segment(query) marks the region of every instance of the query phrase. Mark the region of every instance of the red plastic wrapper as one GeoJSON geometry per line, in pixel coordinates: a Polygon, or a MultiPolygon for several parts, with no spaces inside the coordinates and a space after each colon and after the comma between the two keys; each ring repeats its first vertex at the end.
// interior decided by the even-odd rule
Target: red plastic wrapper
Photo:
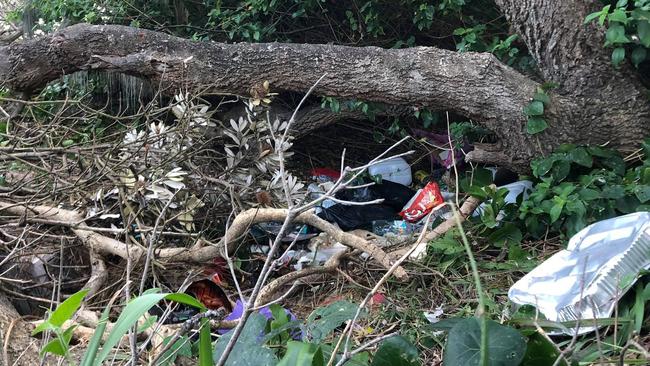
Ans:
{"type": "Polygon", "coordinates": [[[340,172],[330,168],[316,168],[311,170],[311,177],[319,182],[325,182],[329,181],[336,182],[340,177],[340,172]]]}
{"type": "Polygon", "coordinates": [[[429,213],[436,207],[444,203],[444,201],[438,185],[434,182],[429,182],[426,186],[417,193],[412,200],[408,202],[403,210],[398,214],[405,220],[412,223],[420,220],[429,213]]]}

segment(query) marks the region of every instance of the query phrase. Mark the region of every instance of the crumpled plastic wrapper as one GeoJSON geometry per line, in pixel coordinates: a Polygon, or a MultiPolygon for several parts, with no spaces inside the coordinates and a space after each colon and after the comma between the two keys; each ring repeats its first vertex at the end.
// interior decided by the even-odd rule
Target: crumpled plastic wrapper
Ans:
{"type": "Polygon", "coordinates": [[[568,329],[562,332],[569,335],[587,333],[594,330],[593,319],[610,317],[616,303],[634,283],[640,270],[650,268],[650,212],[639,212],[595,223],[583,229],[571,238],[566,250],[560,251],[541,264],[514,284],[510,289],[508,295],[511,301],[520,305],[533,305],[549,320],[559,322],[580,320],[578,329],[568,329]]]}

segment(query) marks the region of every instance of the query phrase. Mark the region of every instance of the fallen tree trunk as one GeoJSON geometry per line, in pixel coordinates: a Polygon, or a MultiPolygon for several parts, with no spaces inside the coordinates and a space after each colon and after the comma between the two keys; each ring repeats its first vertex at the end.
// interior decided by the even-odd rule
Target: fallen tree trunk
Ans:
{"type": "MultiPolygon", "coordinates": [[[[536,82],[503,64],[491,54],[454,52],[430,47],[399,49],[362,48],[327,45],[301,44],[227,44],[191,41],[152,31],[122,26],[95,26],[84,24],[72,26],[52,35],[0,47],[0,76],[6,86],[15,91],[34,91],[64,74],[93,69],[121,72],[149,78],[156,84],[174,88],[205,90],[258,96],[263,81],[270,81],[271,89],[304,92],[326,73],[326,77],[315,88],[314,93],[342,98],[354,98],[393,105],[425,107],[456,112],[474,120],[495,132],[500,139],[500,145],[471,155],[475,160],[494,161],[522,170],[526,169],[531,159],[552,149],[561,143],[596,144],[606,143],[624,150],[634,148],[650,123],[650,108],[644,95],[647,91],[635,80],[630,69],[614,70],[597,52],[595,61],[578,48],[535,51],[540,40],[532,36],[561,38],[556,32],[528,32],[529,23],[514,8],[518,2],[500,1],[501,5],[523,33],[530,34],[525,39],[534,49],[533,56],[542,57],[540,68],[557,68],[558,63],[585,64],[588,68],[566,67],[554,72],[541,73],[553,81],[568,80],[566,87],[562,85],[551,93],[551,104],[545,114],[551,128],[533,137],[526,133],[526,118],[522,112],[540,85],[536,82]],[[577,83],[592,76],[600,83],[577,83]],[[551,51],[561,55],[550,59],[544,58],[551,51]],[[600,75],[588,75],[590,68],[600,75]],[[578,72],[578,78],[569,77],[578,72]]],[[[298,133],[305,134],[321,125],[317,123],[305,123],[298,133]]],[[[601,36],[603,32],[590,25],[587,31],[580,33],[601,36]]],[[[581,6],[574,22],[580,22],[588,6],[581,6]]],[[[553,28],[553,18],[534,27],[553,28]]],[[[546,2],[540,9],[556,6],[556,2],[546,2]]]]}

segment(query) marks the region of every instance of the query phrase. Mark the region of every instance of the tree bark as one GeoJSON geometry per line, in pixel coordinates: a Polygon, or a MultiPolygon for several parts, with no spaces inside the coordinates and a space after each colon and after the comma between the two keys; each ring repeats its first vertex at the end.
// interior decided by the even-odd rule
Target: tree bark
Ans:
{"type": "MultiPolygon", "coordinates": [[[[559,83],[560,87],[551,93],[551,104],[544,113],[550,127],[542,133],[532,136],[526,133],[526,118],[522,112],[540,85],[486,53],[460,53],[429,47],[401,49],[305,44],[228,44],[191,41],[151,31],[121,26],[95,26],[83,24],[72,26],[52,35],[0,48],[0,78],[13,91],[35,90],[64,73],[92,69],[111,70],[149,78],[156,84],[176,89],[189,89],[231,93],[248,96],[257,92],[266,79],[270,82],[272,91],[306,92],[323,74],[328,73],[315,89],[315,94],[385,103],[391,105],[424,107],[455,112],[476,121],[494,132],[501,140],[488,151],[477,151],[469,156],[477,161],[493,160],[521,171],[527,169],[531,159],[548,152],[562,143],[593,144],[607,143],[622,150],[632,150],[647,131],[650,120],[650,107],[644,89],[628,67],[615,71],[601,45],[603,32],[594,25],[583,26],[582,21],[595,5],[586,2],[570,1],[496,0],[498,4],[529,47],[546,81],[559,83]]],[[[302,135],[323,124],[297,122],[296,127],[302,135]]]]}
{"type": "MultiPolygon", "coordinates": [[[[647,135],[650,124],[650,109],[649,90],[642,85],[637,73],[627,61],[618,70],[611,63],[611,49],[603,47],[605,36],[604,28],[593,22],[584,25],[584,20],[587,15],[602,8],[602,3],[594,0],[575,1],[533,0],[494,0],[526,44],[545,81],[558,84],[552,95],[566,97],[566,102],[557,103],[554,98],[549,113],[552,132],[543,134],[555,137],[560,142],[601,144],[605,143],[624,151],[630,151],[638,147],[638,142],[647,135]]],[[[556,145],[552,144],[543,149],[548,150],[556,145]]],[[[550,141],[542,139],[542,143],[550,141]]]]}

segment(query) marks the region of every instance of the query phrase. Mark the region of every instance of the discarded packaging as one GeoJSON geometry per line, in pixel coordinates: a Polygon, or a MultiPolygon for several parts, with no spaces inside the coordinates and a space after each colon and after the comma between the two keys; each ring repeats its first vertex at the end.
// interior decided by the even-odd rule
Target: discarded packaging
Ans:
{"type": "Polygon", "coordinates": [[[368,169],[368,173],[372,176],[381,176],[383,180],[389,181],[408,186],[412,183],[411,167],[403,158],[397,157],[398,158],[389,159],[385,161],[371,165],[368,169]]]}
{"type": "Polygon", "coordinates": [[[581,320],[578,329],[573,329],[563,332],[570,335],[587,333],[594,330],[592,319],[605,318],[610,316],[617,302],[634,283],[641,270],[650,268],[650,212],[639,212],[601,221],[586,227],[571,238],[566,249],[554,255],[518,281],[510,288],[508,296],[515,304],[535,306],[548,320],[560,322],[581,320]]]}
{"type": "Polygon", "coordinates": [[[337,171],[330,168],[316,168],[311,170],[312,179],[320,183],[327,182],[334,182],[340,178],[340,172],[337,171]]]}
{"type": "MultiPolygon", "coordinates": [[[[308,186],[309,198],[310,200],[314,200],[326,194],[326,190],[320,187],[322,186],[316,183],[312,183],[308,186]]],[[[336,202],[330,199],[325,199],[317,206],[320,208],[328,208],[334,205],[336,202]]],[[[329,183],[330,185],[333,183],[329,183]]]]}
{"type": "Polygon", "coordinates": [[[438,186],[435,182],[429,182],[423,189],[419,190],[415,196],[407,203],[405,207],[399,214],[408,222],[416,222],[420,220],[429,213],[436,207],[444,203],[443,197],[438,186]]]}
{"type": "MultiPolygon", "coordinates": [[[[239,319],[243,316],[244,310],[244,304],[241,300],[237,300],[233,309],[231,313],[227,315],[224,319],[226,321],[234,321],[239,319]]],[[[269,306],[266,306],[257,311],[267,319],[271,320],[274,316],[269,306]]],[[[297,340],[300,339],[302,334],[300,330],[296,329],[291,329],[290,334],[292,338],[297,340]]],[[[294,314],[290,310],[283,308],[285,313],[291,322],[295,322],[298,320],[294,314]]],[[[233,329],[218,329],[217,332],[219,334],[225,334],[231,331],[233,329]]]]}
{"type": "Polygon", "coordinates": [[[297,263],[293,266],[295,270],[300,270],[306,267],[321,266],[328,260],[335,255],[348,249],[345,245],[337,242],[333,246],[329,247],[318,248],[314,248],[315,250],[311,252],[304,254],[297,259],[297,263]]]}
{"type": "Polygon", "coordinates": [[[408,222],[404,220],[376,220],[372,222],[372,232],[378,235],[383,236],[390,233],[397,235],[410,235],[416,233],[422,229],[422,225],[414,224],[408,222]]]}
{"type": "MultiPolygon", "coordinates": [[[[337,204],[324,208],[321,212],[317,212],[318,216],[330,222],[336,223],[342,230],[347,231],[360,228],[370,229],[374,220],[392,220],[399,219],[398,213],[415,193],[413,190],[400,184],[389,181],[382,181],[382,183],[376,184],[361,188],[342,190],[336,194],[336,198],[340,200],[354,202],[366,202],[379,199],[383,199],[382,204],[356,205],[337,204]]],[[[372,181],[362,181],[361,185],[372,181]]]]}
{"type": "Polygon", "coordinates": [[[372,221],[379,220],[392,220],[398,218],[395,210],[389,206],[382,204],[358,205],[349,205],[337,204],[325,209],[317,215],[323,219],[335,223],[344,231],[348,231],[360,228],[370,227],[372,221]]]}

